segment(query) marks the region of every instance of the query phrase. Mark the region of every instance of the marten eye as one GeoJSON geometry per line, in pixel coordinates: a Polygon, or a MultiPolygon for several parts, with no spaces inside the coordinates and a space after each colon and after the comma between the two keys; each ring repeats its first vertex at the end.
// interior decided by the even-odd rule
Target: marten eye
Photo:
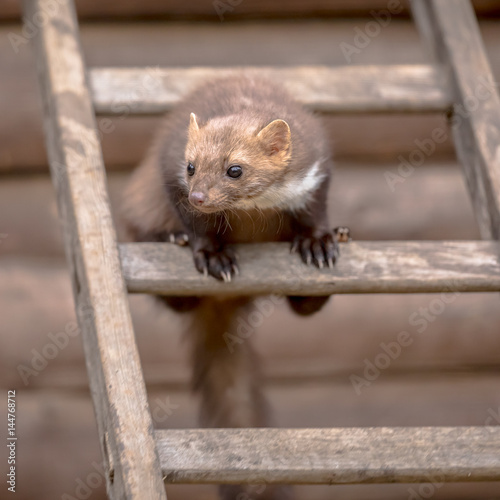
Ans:
{"type": "Polygon", "coordinates": [[[237,178],[241,176],[242,174],[242,167],[238,165],[233,165],[229,167],[227,171],[227,175],[232,178],[237,178]]]}
{"type": "Polygon", "coordinates": [[[190,176],[194,175],[195,171],[195,168],[193,164],[189,162],[187,166],[187,172],[189,176],[190,176]]]}

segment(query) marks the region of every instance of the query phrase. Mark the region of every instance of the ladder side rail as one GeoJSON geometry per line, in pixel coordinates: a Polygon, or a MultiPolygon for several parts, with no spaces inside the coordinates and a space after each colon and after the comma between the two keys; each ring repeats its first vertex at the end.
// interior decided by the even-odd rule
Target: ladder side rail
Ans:
{"type": "Polygon", "coordinates": [[[104,461],[107,490],[110,499],[166,500],[142,371],[137,350],[109,204],[104,167],[78,34],[76,14],[72,0],[26,0],[23,7],[26,19],[43,18],[33,42],[44,107],[44,125],[52,178],[56,188],[59,211],[63,226],[66,254],[70,269],[77,315],[82,334],[88,373],[104,461]]]}
{"type": "Polygon", "coordinates": [[[488,239],[500,239],[500,100],[497,87],[488,61],[476,18],[470,0],[411,0],[413,14],[424,40],[430,47],[434,58],[442,64],[448,77],[454,103],[451,124],[457,155],[463,167],[482,237],[488,239]]]}

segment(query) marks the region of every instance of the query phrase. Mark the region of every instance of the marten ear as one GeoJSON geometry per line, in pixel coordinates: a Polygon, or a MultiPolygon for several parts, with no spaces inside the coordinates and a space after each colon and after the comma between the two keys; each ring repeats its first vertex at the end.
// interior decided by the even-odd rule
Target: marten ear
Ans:
{"type": "Polygon", "coordinates": [[[259,132],[257,136],[263,145],[266,152],[269,156],[277,156],[284,160],[287,159],[290,154],[291,138],[291,132],[289,126],[285,120],[277,119],[270,123],[259,132]]]}
{"type": "Polygon", "coordinates": [[[199,130],[199,126],[197,122],[196,115],[193,113],[190,114],[189,135],[190,134],[199,130]]]}

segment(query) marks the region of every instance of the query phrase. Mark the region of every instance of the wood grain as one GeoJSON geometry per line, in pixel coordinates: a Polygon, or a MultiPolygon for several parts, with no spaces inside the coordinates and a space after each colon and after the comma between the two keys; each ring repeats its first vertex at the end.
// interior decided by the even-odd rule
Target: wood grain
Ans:
{"type": "MultiPolygon", "coordinates": [[[[339,384],[301,385],[288,389],[274,389],[269,392],[278,422],[293,427],[380,425],[419,425],[419,418],[427,425],[483,425],[483,414],[490,406],[498,412],[498,379],[478,377],[465,385],[455,376],[445,380],[416,377],[410,382],[405,377],[396,385],[380,379],[361,400],[339,384]]],[[[100,488],[96,488],[95,472],[102,469],[91,399],[89,393],[77,390],[63,391],[52,389],[23,391],[19,401],[18,424],[23,430],[23,452],[19,454],[18,467],[30,481],[19,481],[15,500],[69,500],[85,497],[76,493],[75,477],[86,481],[89,475],[93,475],[91,500],[106,500],[102,479],[100,488]]],[[[409,484],[387,485],[378,484],[340,487],[320,486],[294,486],[295,499],[300,500],[354,500],[365,499],[402,500],[408,498],[409,484]]],[[[171,429],[196,426],[196,405],[188,391],[180,392],[165,389],[160,391],[150,390],[148,396],[159,426],[171,429]],[[168,401],[176,407],[168,417],[163,408],[168,408],[168,401]]],[[[441,500],[492,500],[498,498],[498,482],[444,484],[434,498],[441,500]]],[[[217,500],[216,489],[211,485],[169,485],[167,489],[168,500],[217,500]]],[[[6,414],[7,400],[3,397],[0,401],[0,412],[6,414]]]]}
{"type": "Polygon", "coordinates": [[[98,425],[99,437],[105,464],[107,492],[111,499],[166,499],[159,468],[159,463],[152,432],[152,420],[148,408],[145,387],[138,355],[110,210],[101,150],[95,127],[95,119],[86,82],[86,75],[80,47],[76,17],[71,0],[58,0],[58,9],[49,9],[50,0],[27,0],[24,5],[27,18],[32,18],[43,10],[51,13],[45,15],[46,21],[38,32],[34,43],[45,109],[45,132],[52,177],[57,193],[59,213],[63,224],[66,252],[71,274],[77,315],[82,334],[90,383],[98,425]]]}
{"type": "Polygon", "coordinates": [[[276,243],[239,245],[236,249],[239,259],[241,274],[230,283],[222,283],[210,277],[204,277],[195,270],[190,250],[172,244],[136,243],[119,245],[125,279],[130,292],[175,295],[199,295],[216,294],[225,295],[274,293],[292,295],[321,295],[343,293],[418,293],[452,291],[470,292],[489,291],[500,291],[499,243],[493,242],[449,242],[353,242],[341,245],[341,256],[334,269],[319,269],[304,265],[297,255],[290,255],[288,243],[276,243]]]}
{"type": "MultiPolygon", "coordinates": [[[[293,36],[290,35],[291,24],[282,22],[216,23],[88,23],[81,26],[81,35],[86,61],[91,65],[103,67],[115,66],[134,67],[227,66],[247,64],[251,66],[271,65],[292,66],[314,64],[336,66],[346,63],[339,46],[343,42],[351,43],[357,26],[363,26],[358,19],[332,21],[297,21],[293,23],[293,36]],[[197,41],[201,38],[205,41],[201,46],[197,41]],[[176,47],[168,51],[164,47],[176,47]]],[[[13,51],[8,37],[10,32],[22,33],[17,27],[7,25],[0,28],[0,95],[10,96],[2,101],[0,173],[48,172],[41,126],[41,111],[34,72],[34,65],[28,44],[22,46],[17,54],[13,51]]],[[[326,115],[325,120],[328,134],[332,141],[336,158],[358,159],[372,163],[378,161],[393,162],[400,154],[406,157],[418,148],[414,141],[429,138],[434,128],[440,128],[447,134],[446,142],[437,145],[431,160],[454,159],[455,153],[444,114],[431,113],[398,115],[377,113],[373,115],[326,115]]],[[[141,160],[158,124],[159,116],[129,116],[125,111],[120,115],[98,118],[98,125],[103,129],[102,146],[107,170],[132,166],[141,160]],[[112,120],[112,132],[103,124],[112,120]]],[[[413,23],[405,20],[394,20],[389,27],[352,61],[360,65],[426,64],[413,23]]],[[[481,29],[497,80],[500,76],[500,52],[496,48],[500,42],[500,32],[497,22],[481,22],[481,29]]]]}
{"type": "Polygon", "coordinates": [[[281,483],[326,484],[431,482],[436,483],[459,481],[500,481],[500,427],[460,427],[380,428],[295,429],[230,429],[157,431],[156,435],[162,468],[168,483],[281,483]]]}
{"type": "Polygon", "coordinates": [[[90,73],[90,80],[96,112],[110,114],[123,114],[124,110],[136,114],[153,114],[166,112],[187,93],[207,79],[227,76],[239,71],[263,75],[283,83],[298,100],[310,108],[322,112],[349,113],[410,112],[435,112],[447,110],[451,104],[440,69],[423,65],[401,65],[397,66],[302,66],[286,68],[214,68],[202,67],[180,68],[93,68],[90,73]]]}
{"type": "Polygon", "coordinates": [[[464,169],[478,222],[484,238],[500,239],[500,100],[497,90],[497,86],[487,59],[484,46],[474,12],[468,0],[459,0],[452,2],[444,0],[413,0],[412,5],[423,38],[428,42],[435,57],[446,68],[453,94],[454,104],[451,122],[456,150],[464,169]]]}

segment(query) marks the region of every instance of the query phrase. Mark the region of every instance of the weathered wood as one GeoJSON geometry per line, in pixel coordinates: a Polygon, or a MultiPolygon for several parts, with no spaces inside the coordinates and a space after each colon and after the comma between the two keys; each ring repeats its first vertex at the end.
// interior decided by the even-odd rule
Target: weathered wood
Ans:
{"type": "MultiPolygon", "coordinates": [[[[289,37],[291,27],[288,23],[275,22],[235,24],[181,23],[94,23],[81,26],[80,32],[87,64],[102,66],[146,66],[177,67],[181,66],[284,65],[319,64],[333,66],[347,64],[339,47],[342,42],[352,43],[356,27],[365,27],[357,19],[337,21],[297,21],[293,23],[293,36],[289,37]],[[176,47],[168,51],[164,47],[176,47]]],[[[21,45],[17,54],[8,38],[10,33],[22,34],[16,26],[0,26],[0,95],[16,97],[2,100],[0,172],[46,172],[47,168],[41,126],[41,113],[33,72],[33,63],[28,45],[21,45]]],[[[431,137],[432,129],[439,128],[446,132],[447,140],[437,145],[429,160],[450,159],[456,157],[444,114],[431,113],[398,115],[379,113],[365,116],[328,114],[325,119],[337,159],[392,162],[399,155],[407,156],[417,148],[415,141],[431,137]]],[[[158,124],[159,116],[130,116],[125,109],[123,114],[97,119],[102,130],[102,146],[107,170],[134,165],[141,160],[158,124]],[[105,125],[109,119],[112,126],[105,125]]],[[[362,65],[426,64],[418,41],[418,33],[410,21],[394,20],[366,49],[353,56],[353,63],[362,65]]],[[[481,22],[481,29],[497,80],[500,76],[500,52],[496,48],[500,42],[498,22],[481,22]]]]}
{"type": "MultiPolygon", "coordinates": [[[[60,12],[53,13],[48,26],[41,30],[41,55],[47,59],[49,74],[45,82],[47,95],[49,148],[52,174],[60,195],[59,206],[66,224],[66,248],[71,267],[78,314],[84,330],[84,343],[107,471],[107,487],[111,498],[166,498],[158,470],[158,457],[152,438],[152,421],[147,409],[144,384],[134,341],[106,190],[102,160],[75,28],[75,16],[66,3],[60,12]],[[47,48],[53,44],[68,52],[59,59],[47,48]],[[128,393],[117,392],[125,386],[128,393]]],[[[427,482],[429,472],[440,474],[440,481],[487,481],[500,479],[498,451],[500,432],[494,428],[458,428],[430,429],[407,429],[245,430],[186,431],[159,433],[162,464],[170,482],[290,482],[344,484],[355,482],[427,482]],[[464,446],[474,449],[464,455],[464,446]],[[408,444],[413,453],[408,460],[408,444]]],[[[276,246],[264,269],[272,268],[272,258],[289,265],[292,271],[275,266],[284,279],[284,287],[263,290],[270,282],[247,268],[249,289],[241,290],[238,280],[215,293],[258,293],[265,292],[323,294],[333,287],[341,289],[332,293],[348,293],[352,280],[362,272],[365,280],[375,282],[379,288],[367,291],[386,292],[404,283],[404,291],[500,291],[500,279],[497,244],[441,242],[429,249],[417,243],[387,252],[354,243],[347,247],[349,256],[346,276],[336,275],[342,264],[326,280],[302,267],[283,255],[284,245],[276,246]],[[312,291],[303,288],[303,280],[313,275],[312,291]]],[[[241,247],[242,269],[266,255],[255,253],[256,246],[241,247]]],[[[172,261],[163,262],[167,283],[178,281],[170,265],[177,260],[171,249],[172,261]]],[[[315,110],[332,111],[322,100],[314,99],[315,110]]],[[[186,290],[188,294],[199,293],[196,276],[186,290]]],[[[145,245],[140,247],[154,254],[167,249],[145,245]]],[[[140,272],[145,256],[141,254],[138,259],[140,272]]],[[[37,0],[39,9],[48,0],[37,0]]],[[[181,271],[188,271],[184,262],[181,271]]]]}
{"type": "Polygon", "coordinates": [[[341,256],[333,270],[304,265],[298,255],[290,255],[289,245],[285,243],[249,244],[236,247],[240,265],[240,274],[229,283],[220,282],[211,277],[204,277],[197,272],[193,264],[190,250],[172,244],[136,243],[119,245],[125,279],[130,292],[175,295],[197,295],[218,294],[225,295],[274,293],[292,295],[319,295],[345,293],[427,293],[449,291],[473,292],[486,291],[500,291],[499,243],[493,242],[448,242],[353,242],[341,245],[341,256]]]}
{"type": "MultiPolygon", "coordinates": [[[[278,422],[295,427],[381,425],[418,425],[419,416],[425,418],[426,425],[446,425],[452,422],[457,425],[482,425],[488,408],[493,408],[492,415],[499,414],[494,379],[479,378],[465,389],[461,378],[448,377],[445,383],[440,379],[415,378],[410,383],[404,378],[396,385],[381,379],[361,398],[342,389],[342,384],[304,384],[288,389],[273,389],[270,393],[278,422]],[[411,398],[403,397],[411,392],[411,398]]],[[[102,470],[91,400],[87,391],[71,390],[25,390],[21,392],[22,404],[18,413],[18,425],[23,431],[24,452],[18,455],[18,467],[30,481],[19,481],[15,500],[73,500],[84,497],[85,490],[74,480],[78,478],[91,486],[90,500],[105,500],[104,479],[96,477],[102,470]],[[69,456],[68,449],[77,450],[69,456]]],[[[196,404],[188,390],[180,392],[165,388],[161,390],[149,390],[148,394],[151,408],[157,419],[157,425],[166,428],[183,428],[196,426],[196,404]]],[[[332,500],[332,492],[336,500],[370,499],[399,500],[408,499],[409,485],[352,485],[346,488],[333,488],[326,486],[295,486],[295,497],[299,500],[332,500]]],[[[498,482],[443,484],[436,496],[440,500],[497,500],[498,482]]],[[[168,500],[217,500],[213,486],[201,485],[167,485],[168,500]]],[[[7,399],[0,400],[0,413],[6,414],[7,399]]]]}
{"type": "Polygon", "coordinates": [[[316,66],[303,66],[288,68],[214,68],[202,67],[161,69],[157,68],[93,68],[89,74],[96,112],[111,114],[122,114],[126,109],[131,113],[153,114],[165,112],[189,91],[207,79],[229,75],[237,71],[244,71],[267,76],[283,83],[300,102],[317,111],[343,113],[409,112],[433,112],[447,110],[451,104],[440,69],[432,66],[415,65],[397,66],[342,66],[338,67],[316,66]]]}
{"type": "Polygon", "coordinates": [[[82,333],[88,371],[98,425],[99,437],[105,464],[107,489],[110,499],[166,499],[161,477],[139,357],[135,342],[124,282],[122,277],[114,227],[111,218],[104,168],[91,100],[86,83],[86,74],[80,47],[76,17],[71,0],[58,0],[57,9],[49,8],[50,0],[26,0],[25,5],[26,19],[33,19],[45,10],[44,22],[34,39],[40,80],[45,107],[45,129],[52,176],[57,192],[59,212],[63,223],[66,253],[70,268],[77,314],[82,333]]]}
{"type": "Polygon", "coordinates": [[[168,483],[278,483],[329,484],[420,482],[489,481],[500,481],[500,427],[460,427],[386,428],[299,429],[229,429],[156,431],[157,440],[162,468],[168,483]]]}
{"type": "Polygon", "coordinates": [[[449,77],[454,99],[453,115],[451,122],[457,154],[464,168],[477,219],[484,238],[500,239],[500,99],[497,92],[497,86],[487,59],[479,28],[469,1],[461,0],[450,2],[446,0],[413,0],[412,6],[423,37],[431,46],[435,56],[445,67],[449,77]]]}

